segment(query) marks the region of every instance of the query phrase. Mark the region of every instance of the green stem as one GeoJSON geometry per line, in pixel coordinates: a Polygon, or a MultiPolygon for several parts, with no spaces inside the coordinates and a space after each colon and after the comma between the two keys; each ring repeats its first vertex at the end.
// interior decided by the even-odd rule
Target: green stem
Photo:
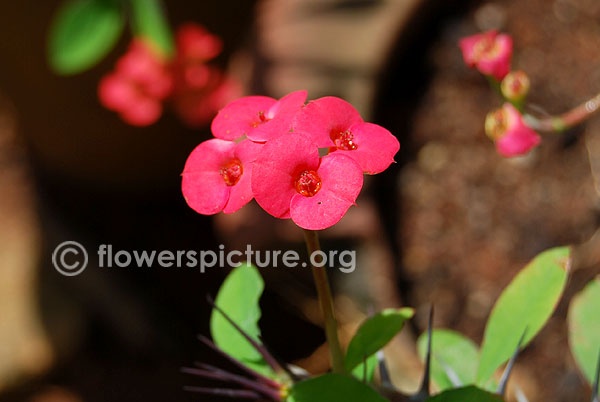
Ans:
{"type": "MultiPolygon", "coordinates": [[[[329,347],[333,372],[338,373],[344,373],[344,357],[339,340],[337,328],[337,323],[334,312],[334,304],[325,267],[315,267],[311,262],[311,267],[321,309],[325,323],[325,331],[326,337],[329,347]]],[[[316,252],[321,250],[317,231],[304,229],[304,236],[309,256],[315,256],[315,261],[318,258],[316,252]]]]}
{"type": "Polygon", "coordinates": [[[524,116],[528,125],[535,130],[539,132],[552,133],[558,133],[566,130],[588,119],[600,110],[600,94],[597,94],[596,96],[561,115],[542,118],[537,118],[528,114],[524,116]]]}

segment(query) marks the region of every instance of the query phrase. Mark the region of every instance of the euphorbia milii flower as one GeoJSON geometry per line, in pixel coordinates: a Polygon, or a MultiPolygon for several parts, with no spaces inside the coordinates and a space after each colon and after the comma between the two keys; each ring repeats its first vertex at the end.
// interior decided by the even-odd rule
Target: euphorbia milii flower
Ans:
{"type": "Polygon", "coordinates": [[[352,105],[342,99],[335,97],[324,97],[310,102],[297,114],[292,129],[307,133],[320,148],[329,148],[330,152],[334,152],[345,155],[355,160],[365,173],[374,174],[384,171],[394,160],[394,156],[398,151],[400,147],[399,141],[386,129],[378,125],[364,122],[359,114],[352,105]]]}
{"type": "Polygon", "coordinates": [[[296,131],[287,135],[280,136],[266,143],[256,159],[252,174],[252,188],[255,198],[261,207],[270,214],[279,218],[291,218],[300,227],[311,230],[325,229],[337,223],[354,203],[362,188],[363,176],[360,166],[352,159],[341,153],[335,153],[320,158],[317,145],[304,133],[296,131]]]}
{"type": "Polygon", "coordinates": [[[172,91],[172,79],[165,62],[158,52],[154,51],[151,45],[140,39],[134,39],[125,55],[120,58],[113,72],[103,77],[99,84],[98,91],[99,99],[103,106],[119,113],[123,120],[132,125],[139,126],[144,126],[154,123],[162,113],[162,102],[172,91]]]}
{"type": "Polygon", "coordinates": [[[172,67],[175,85],[173,98],[175,109],[180,117],[188,126],[195,127],[202,126],[210,122],[220,109],[233,100],[241,95],[240,85],[233,79],[216,67],[206,64],[209,60],[217,56],[222,51],[222,42],[220,38],[212,34],[199,24],[189,23],[178,28],[176,35],[176,57],[172,67]]]}
{"type": "Polygon", "coordinates": [[[503,107],[487,115],[485,123],[486,134],[495,142],[497,150],[502,156],[509,157],[525,154],[538,145],[541,141],[541,137],[532,129],[525,124],[521,114],[514,106],[509,103],[505,103],[503,107]]]}
{"type": "Polygon", "coordinates": [[[481,73],[491,76],[500,81],[509,73],[511,60],[513,51],[513,45],[511,37],[506,34],[499,34],[496,30],[491,30],[484,33],[477,34],[463,38],[459,42],[465,63],[470,67],[476,67],[481,73]]]}
{"type": "Polygon", "coordinates": [[[219,112],[213,121],[211,127],[213,135],[218,138],[229,140],[234,140],[245,135],[254,142],[264,142],[290,131],[292,121],[297,112],[301,109],[305,102],[307,95],[307,91],[295,91],[278,100],[264,96],[249,96],[238,99],[230,103],[219,112]]]}
{"type": "Polygon", "coordinates": [[[177,31],[176,36],[176,56],[173,66],[177,89],[198,90],[203,89],[212,83],[216,78],[214,72],[215,68],[207,65],[206,62],[215,57],[222,51],[222,41],[216,36],[212,34],[200,25],[192,23],[182,25],[177,31]]]}
{"type": "Polygon", "coordinates": [[[253,198],[251,186],[252,163],[261,145],[246,140],[239,143],[217,139],[210,139],[197,146],[188,157],[182,175],[182,192],[189,206],[199,213],[207,215],[215,214],[221,211],[225,213],[231,213],[238,210],[253,198]]]}

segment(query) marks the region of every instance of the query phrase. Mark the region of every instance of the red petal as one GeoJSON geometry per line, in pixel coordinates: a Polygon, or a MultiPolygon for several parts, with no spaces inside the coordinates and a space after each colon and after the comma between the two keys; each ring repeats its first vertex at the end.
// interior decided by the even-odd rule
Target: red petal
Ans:
{"type": "Polygon", "coordinates": [[[234,142],[217,139],[213,139],[202,142],[194,149],[189,156],[185,164],[183,174],[205,172],[216,172],[218,173],[222,166],[234,158],[234,152],[236,145],[234,142]]]}
{"type": "Polygon", "coordinates": [[[244,140],[236,145],[234,152],[235,157],[241,161],[243,168],[243,172],[242,176],[237,184],[231,187],[231,190],[228,201],[223,211],[225,213],[234,213],[254,198],[251,186],[252,169],[254,161],[263,146],[248,140],[244,140]]]}
{"type": "Polygon", "coordinates": [[[279,137],[266,143],[254,163],[252,174],[252,189],[256,200],[267,213],[279,218],[289,218],[290,203],[296,192],[295,181],[299,173],[306,170],[317,170],[319,163],[318,147],[312,141],[299,133],[291,133],[279,137]]]}
{"type": "Polygon", "coordinates": [[[265,116],[271,120],[261,125],[247,135],[252,141],[264,142],[270,140],[280,135],[290,131],[293,119],[305,103],[307,95],[307,91],[303,90],[290,93],[282,98],[270,108],[265,116]]]}
{"type": "Polygon", "coordinates": [[[394,160],[394,156],[400,150],[400,144],[396,137],[383,127],[372,123],[359,123],[352,126],[350,129],[354,137],[354,141],[357,145],[357,150],[346,151],[339,149],[336,152],[346,155],[356,161],[364,172],[370,174],[376,174],[386,170],[394,160]]]}
{"type": "Polygon", "coordinates": [[[252,126],[259,121],[259,112],[267,112],[277,101],[273,98],[262,96],[250,96],[241,98],[230,103],[221,110],[214,119],[211,126],[212,133],[215,137],[227,140],[232,140],[240,138],[245,134],[248,134],[257,128],[252,126]]]}
{"type": "Polygon", "coordinates": [[[197,212],[206,215],[210,215],[218,213],[226,206],[230,193],[232,187],[227,186],[223,180],[219,172],[201,172],[197,173],[184,173],[182,181],[182,191],[185,199],[189,206],[197,212]]]}
{"type": "Polygon", "coordinates": [[[232,187],[226,185],[220,173],[221,167],[234,158],[235,143],[217,139],[211,139],[200,144],[192,151],[187,160],[182,175],[182,192],[189,206],[199,213],[208,215],[217,213],[225,207],[228,201],[232,187]]]}
{"type": "Polygon", "coordinates": [[[311,230],[321,230],[332,226],[340,220],[354,203],[362,188],[363,182],[363,173],[356,162],[344,155],[336,153],[323,157],[319,168],[317,172],[322,181],[322,189],[312,197],[306,197],[296,193],[291,202],[291,218],[300,227],[311,230]]]}
{"type": "Polygon", "coordinates": [[[319,147],[329,147],[334,145],[331,139],[331,134],[332,130],[344,132],[352,125],[363,121],[356,109],[349,103],[342,99],[335,97],[324,97],[308,103],[297,115],[293,126],[294,130],[303,131],[310,134],[319,147]]]}
{"type": "Polygon", "coordinates": [[[484,74],[493,76],[496,80],[500,81],[510,72],[513,49],[513,45],[511,37],[505,34],[501,34],[495,37],[496,46],[498,46],[498,52],[491,57],[484,55],[477,63],[477,68],[484,74]]]}

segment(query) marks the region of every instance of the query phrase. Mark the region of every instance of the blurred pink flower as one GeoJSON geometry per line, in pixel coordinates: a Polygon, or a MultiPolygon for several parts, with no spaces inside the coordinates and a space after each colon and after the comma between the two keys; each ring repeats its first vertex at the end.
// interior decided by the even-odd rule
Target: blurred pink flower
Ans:
{"type": "Polygon", "coordinates": [[[182,25],[177,29],[176,36],[176,44],[178,57],[188,60],[193,60],[197,62],[205,62],[214,58],[221,53],[223,45],[222,40],[217,36],[211,33],[201,25],[189,22],[182,25]]]}
{"type": "Polygon", "coordinates": [[[506,34],[500,34],[495,29],[463,38],[459,42],[465,63],[470,67],[475,67],[483,74],[494,77],[497,81],[501,81],[509,72],[513,50],[513,43],[511,37],[506,34]]]}
{"type": "Polygon", "coordinates": [[[264,142],[290,131],[292,121],[294,117],[304,104],[307,95],[307,91],[295,91],[278,100],[264,96],[249,96],[238,99],[230,103],[221,109],[213,121],[211,127],[213,135],[218,138],[229,140],[237,139],[245,135],[253,141],[264,142]]]}
{"type": "MultiPolygon", "coordinates": [[[[204,82],[201,86],[198,81],[191,85],[181,84],[181,80],[176,80],[176,86],[173,98],[174,108],[176,112],[186,125],[193,127],[199,127],[207,125],[215,116],[220,109],[233,100],[239,97],[242,91],[239,83],[233,78],[224,73],[215,67],[203,65],[204,82]]],[[[187,78],[186,82],[190,83],[194,82],[194,79],[187,78]]]]}
{"type": "Polygon", "coordinates": [[[172,67],[175,82],[175,86],[173,99],[176,112],[185,124],[191,127],[200,127],[208,124],[221,108],[241,95],[241,87],[236,80],[216,67],[206,64],[211,59],[217,56],[222,51],[222,42],[220,38],[212,34],[200,25],[192,23],[186,23],[178,29],[176,35],[176,56],[172,67]]]}
{"type": "Polygon", "coordinates": [[[541,137],[532,129],[525,124],[519,111],[511,103],[505,103],[502,108],[488,114],[486,118],[485,125],[486,134],[495,142],[498,152],[505,157],[512,157],[528,153],[531,149],[535,148],[541,141],[541,137]]]}
{"type": "Polygon", "coordinates": [[[182,175],[182,191],[185,199],[189,206],[200,214],[211,215],[219,212],[232,213],[240,209],[253,198],[251,186],[252,164],[261,145],[248,141],[243,141],[239,143],[217,139],[212,139],[201,143],[192,151],[187,160],[182,175]]]}
{"type": "Polygon", "coordinates": [[[317,145],[304,132],[295,132],[268,141],[263,147],[254,164],[252,175],[252,188],[254,196],[263,209],[273,216],[285,219],[290,218],[300,227],[311,230],[318,230],[330,227],[337,223],[354,203],[362,188],[363,176],[361,169],[355,161],[339,152],[320,158],[317,145]]]}
{"type": "Polygon", "coordinates": [[[132,125],[139,126],[146,126],[156,122],[162,113],[162,100],[169,96],[172,90],[173,84],[171,75],[166,63],[159,54],[152,49],[151,45],[140,39],[134,39],[130,45],[128,50],[118,61],[114,71],[104,76],[99,83],[98,94],[101,104],[108,109],[118,112],[123,120],[132,125]]]}
{"type": "Polygon", "coordinates": [[[336,97],[324,97],[310,102],[297,114],[293,124],[293,129],[306,133],[320,147],[329,148],[330,153],[334,152],[345,155],[355,160],[365,173],[374,174],[384,171],[394,161],[394,157],[400,148],[400,144],[396,137],[386,129],[378,125],[364,122],[360,115],[352,105],[344,100],[336,97]]]}

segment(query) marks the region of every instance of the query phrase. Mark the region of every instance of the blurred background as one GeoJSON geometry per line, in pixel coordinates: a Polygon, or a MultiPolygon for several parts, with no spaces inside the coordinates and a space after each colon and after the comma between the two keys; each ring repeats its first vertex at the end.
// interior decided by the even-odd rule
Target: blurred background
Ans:
{"type": "MultiPolygon", "coordinates": [[[[372,309],[401,305],[415,307],[418,315],[387,350],[394,382],[403,390],[415,391],[423,373],[413,340],[425,329],[429,305],[436,305],[435,326],[456,329],[479,343],[493,303],[518,270],[543,249],[564,244],[577,244],[573,272],[564,298],[550,322],[518,360],[514,379],[532,401],[575,401],[589,399],[590,390],[578,372],[568,350],[565,320],[569,298],[599,271],[600,245],[594,235],[600,223],[600,118],[560,136],[545,137],[542,146],[526,157],[508,160],[500,157],[484,134],[483,117],[500,103],[482,76],[464,66],[456,41],[463,36],[495,27],[512,35],[515,43],[514,67],[526,71],[532,80],[531,101],[549,113],[560,113],[597,93],[600,87],[600,3],[596,0],[463,1],[457,0],[225,0],[217,1],[166,1],[166,12],[173,27],[192,20],[222,38],[225,49],[215,62],[240,82],[244,93],[279,97],[293,90],[307,89],[310,100],[326,95],[337,95],[353,103],[366,119],[387,127],[403,144],[395,165],[382,174],[369,178],[356,204],[338,225],[321,233],[323,249],[357,249],[358,269],[352,274],[335,273],[332,279],[344,341],[372,309]]],[[[0,401],[64,402],[89,401],[217,400],[183,392],[182,387],[200,382],[178,371],[195,360],[217,363],[219,359],[195,340],[198,333],[207,334],[210,309],[204,295],[215,294],[227,271],[153,268],[101,269],[91,252],[90,265],[79,277],[62,277],[51,265],[51,251],[64,240],[77,240],[93,251],[103,242],[125,250],[208,250],[224,243],[228,249],[303,249],[302,233],[290,222],[275,220],[253,202],[233,215],[202,216],[187,207],[180,191],[180,174],[187,156],[198,143],[211,137],[208,127],[188,128],[169,110],[152,127],[132,128],[98,103],[97,84],[125,51],[131,38],[127,32],[106,59],[85,73],[66,77],[54,74],[48,67],[46,52],[49,26],[60,2],[24,0],[0,4],[0,290],[0,401]]],[[[327,353],[310,272],[263,268],[266,285],[261,326],[266,344],[282,358],[316,373],[327,370],[327,353]]]]}

